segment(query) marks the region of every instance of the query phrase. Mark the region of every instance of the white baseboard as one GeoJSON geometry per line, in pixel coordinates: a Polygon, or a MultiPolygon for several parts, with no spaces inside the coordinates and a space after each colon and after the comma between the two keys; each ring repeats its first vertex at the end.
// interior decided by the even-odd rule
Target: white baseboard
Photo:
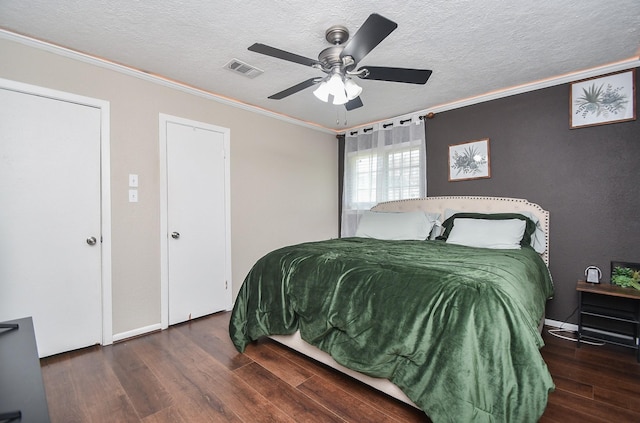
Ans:
{"type": "Polygon", "coordinates": [[[161,324],[157,324],[151,325],[144,327],[139,328],[129,331],[116,334],[113,335],[113,342],[117,342],[126,339],[131,338],[155,331],[161,330],[161,324]]]}
{"type": "Polygon", "coordinates": [[[554,327],[555,328],[560,328],[577,332],[578,330],[578,325],[563,322],[549,319],[545,319],[544,322],[545,325],[554,327]]]}

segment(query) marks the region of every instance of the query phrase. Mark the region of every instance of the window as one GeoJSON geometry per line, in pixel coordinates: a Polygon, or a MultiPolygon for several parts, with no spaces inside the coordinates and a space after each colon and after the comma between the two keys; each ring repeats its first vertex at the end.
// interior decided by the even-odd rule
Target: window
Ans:
{"type": "Polygon", "coordinates": [[[422,195],[421,166],[420,157],[421,149],[416,147],[410,148],[391,149],[379,156],[370,150],[360,153],[353,154],[348,161],[348,165],[351,169],[351,198],[347,199],[348,204],[358,209],[363,208],[369,209],[378,202],[410,198],[418,198],[422,195]],[[382,193],[377,192],[379,177],[382,193]]]}
{"type": "Polygon", "coordinates": [[[396,200],[410,198],[419,198],[421,195],[420,164],[420,148],[413,148],[388,154],[388,169],[387,200],[396,200]]]}
{"type": "Polygon", "coordinates": [[[400,126],[391,130],[380,130],[345,138],[345,164],[342,227],[342,236],[352,236],[355,232],[361,212],[369,209],[380,202],[411,198],[418,198],[426,195],[426,160],[424,134],[424,126],[422,122],[417,125],[413,124],[400,126]]]}

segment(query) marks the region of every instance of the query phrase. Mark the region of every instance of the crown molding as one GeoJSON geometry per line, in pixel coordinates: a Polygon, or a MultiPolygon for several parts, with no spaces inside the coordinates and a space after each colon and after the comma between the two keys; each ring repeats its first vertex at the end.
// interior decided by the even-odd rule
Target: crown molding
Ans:
{"type": "Polygon", "coordinates": [[[342,134],[378,123],[398,119],[405,119],[417,115],[435,114],[485,102],[541,89],[564,84],[605,74],[640,67],[640,57],[635,57],[601,66],[499,90],[472,97],[434,106],[407,114],[388,118],[338,130],[327,128],[311,122],[304,121],[248,104],[156,75],[84,53],[33,38],[0,28],[0,38],[16,42],[53,53],[131,76],[218,102],[233,107],[260,114],[292,124],[331,134],[342,134]]]}
{"type": "Polygon", "coordinates": [[[398,119],[406,119],[416,115],[425,115],[429,113],[439,113],[485,102],[555,86],[625,70],[633,68],[640,67],[640,57],[633,57],[628,59],[584,70],[516,86],[507,88],[460,100],[435,106],[430,108],[395,117],[356,126],[346,129],[340,130],[340,134],[355,130],[378,123],[398,119]]]}
{"type": "Polygon", "coordinates": [[[101,58],[33,38],[0,28],[0,39],[5,39],[62,56],[107,69],[140,79],[211,100],[233,107],[260,114],[292,124],[327,133],[336,134],[335,130],[312,123],[274,112],[230,98],[187,85],[183,83],[169,79],[101,58]]]}

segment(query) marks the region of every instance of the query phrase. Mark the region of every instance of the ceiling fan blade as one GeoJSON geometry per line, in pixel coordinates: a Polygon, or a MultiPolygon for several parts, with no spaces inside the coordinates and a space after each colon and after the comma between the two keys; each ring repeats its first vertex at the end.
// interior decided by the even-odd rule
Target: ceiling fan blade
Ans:
{"type": "Polygon", "coordinates": [[[433,72],[430,70],[413,69],[389,67],[366,66],[357,70],[359,71],[365,69],[369,71],[367,75],[362,77],[362,79],[377,80],[397,82],[417,84],[425,84],[433,72]]]}
{"type": "Polygon", "coordinates": [[[357,64],[363,58],[372,50],[393,31],[398,27],[396,23],[378,14],[371,14],[352,38],[348,40],[340,56],[343,57],[348,56],[352,57],[357,64]]]}
{"type": "Polygon", "coordinates": [[[274,99],[278,100],[286,97],[296,93],[313,85],[321,81],[322,78],[315,77],[317,78],[312,78],[295,85],[275,94],[268,97],[270,99],[274,99]]]}
{"type": "Polygon", "coordinates": [[[356,98],[345,103],[345,107],[347,111],[350,111],[363,106],[363,103],[360,97],[356,97],[356,98]]]}
{"type": "Polygon", "coordinates": [[[267,55],[273,57],[277,58],[312,67],[317,65],[321,66],[320,62],[316,60],[302,56],[282,50],[260,43],[256,43],[247,48],[248,50],[267,55]]]}

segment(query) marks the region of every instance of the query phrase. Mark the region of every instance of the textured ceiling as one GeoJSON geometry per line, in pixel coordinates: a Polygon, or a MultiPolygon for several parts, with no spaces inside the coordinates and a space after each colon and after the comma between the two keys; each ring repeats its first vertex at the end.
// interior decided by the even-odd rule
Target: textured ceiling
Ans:
{"type": "Polygon", "coordinates": [[[640,43],[640,4],[638,0],[592,0],[570,1],[546,0],[468,0],[348,1],[252,0],[248,1],[182,0],[1,0],[0,5],[0,28],[168,78],[208,92],[328,128],[338,130],[392,117],[400,116],[499,90],[627,60],[638,59],[640,43]],[[361,98],[365,106],[347,113],[344,107],[321,102],[314,97],[310,88],[281,100],[269,100],[268,96],[310,78],[325,75],[319,70],[248,51],[247,47],[256,41],[314,59],[328,44],[324,38],[325,29],[339,23],[354,33],[371,13],[378,13],[397,23],[398,28],[361,61],[360,65],[420,68],[434,70],[426,86],[367,80],[357,80],[363,88],[361,98]],[[225,69],[224,65],[233,57],[264,70],[263,75],[250,79],[225,69]]]}

